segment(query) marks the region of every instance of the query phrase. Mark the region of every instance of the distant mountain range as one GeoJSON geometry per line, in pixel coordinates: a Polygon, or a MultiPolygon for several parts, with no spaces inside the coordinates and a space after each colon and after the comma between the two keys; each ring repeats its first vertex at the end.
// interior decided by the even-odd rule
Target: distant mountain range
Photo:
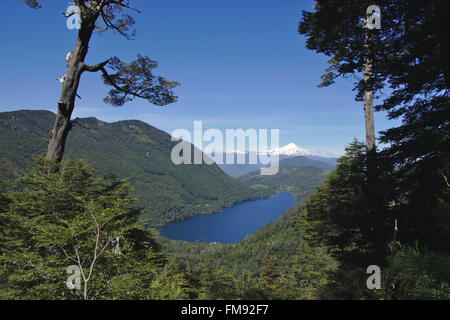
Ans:
{"type": "MultiPolygon", "coordinates": [[[[311,167],[315,167],[327,170],[333,170],[337,163],[337,158],[328,158],[316,155],[315,155],[310,151],[300,147],[293,143],[289,144],[280,148],[270,150],[266,153],[272,156],[278,155],[279,159],[279,166],[311,167]]],[[[218,166],[226,173],[232,177],[237,178],[253,172],[259,171],[264,165],[259,162],[256,164],[250,164],[251,152],[247,152],[245,155],[245,164],[234,164],[219,164],[218,166]]],[[[233,156],[237,157],[237,153],[233,156]]]]}
{"type": "MultiPolygon", "coordinates": [[[[244,184],[239,182],[225,174],[217,165],[174,165],[169,157],[176,142],[172,142],[170,135],[141,121],[122,121],[114,123],[107,123],[94,118],[78,119],[78,123],[69,134],[66,149],[66,156],[70,158],[83,158],[101,175],[111,175],[129,179],[139,199],[138,205],[143,206],[143,218],[151,219],[153,226],[160,226],[178,219],[184,219],[195,214],[218,212],[224,207],[231,206],[239,202],[264,196],[244,184]]],[[[45,153],[55,114],[47,111],[18,111],[12,112],[0,113],[0,180],[10,180],[21,175],[36,164],[32,158],[45,153]]]]}

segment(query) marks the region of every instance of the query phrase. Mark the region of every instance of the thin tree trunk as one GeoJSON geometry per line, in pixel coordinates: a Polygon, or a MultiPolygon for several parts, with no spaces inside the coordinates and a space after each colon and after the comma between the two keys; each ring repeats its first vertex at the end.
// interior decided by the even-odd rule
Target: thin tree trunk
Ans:
{"type": "Polygon", "coordinates": [[[364,110],[365,121],[366,137],[367,161],[367,165],[368,185],[370,193],[374,192],[377,176],[377,168],[375,136],[373,101],[374,94],[372,81],[373,73],[373,64],[371,42],[372,39],[369,30],[366,30],[365,44],[366,52],[366,58],[365,67],[363,74],[365,85],[364,110]]]}
{"type": "MultiPolygon", "coordinates": [[[[374,95],[373,84],[373,73],[372,36],[371,31],[366,30],[365,45],[366,57],[363,75],[365,84],[364,110],[366,134],[366,154],[367,176],[367,200],[366,207],[369,214],[368,219],[372,221],[375,229],[380,225],[380,203],[379,199],[380,193],[378,189],[378,170],[375,137],[374,115],[373,104],[374,95]]],[[[373,248],[372,257],[373,261],[377,261],[377,264],[382,264],[381,260],[384,255],[385,245],[376,234],[378,230],[374,230],[373,237],[373,248]]]]}
{"type": "Polygon", "coordinates": [[[89,44],[95,25],[98,15],[87,20],[83,20],[78,35],[77,41],[74,49],[71,53],[71,57],[67,63],[67,71],[60,96],[57,114],[50,136],[46,157],[48,160],[54,160],[59,163],[62,159],[64,154],[66,141],[69,132],[72,127],[71,118],[75,105],[75,101],[82,71],[82,67],[86,56],[88,52],[89,44]]]}
{"type": "Polygon", "coordinates": [[[373,100],[373,90],[370,90],[365,92],[364,112],[365,116],[366,138],[366,143],[367,151],[370,152],[374,150],[375,148],[375,134],[374,123],[373,100]]]}
{"type": "Polygon", "coordinates": [[[365,68],[363,73],[365,84],[364,114],[365,114],[366,140],[367,151],[370,152],[375,149],[375,131],[374,124],[373,101],[373,90],[372,86],[370,82],[372,78],[373,65],[373,61],[370,54],[371,50],[371,38],[366,30],[365,46],[367,55],[366,57],[365,68]]]}

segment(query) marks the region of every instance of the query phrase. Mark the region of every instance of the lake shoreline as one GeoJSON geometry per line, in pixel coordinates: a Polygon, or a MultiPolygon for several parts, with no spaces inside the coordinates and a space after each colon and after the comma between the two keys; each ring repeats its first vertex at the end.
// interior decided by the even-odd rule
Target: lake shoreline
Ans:
{"type": "Polygon", "coordinates": [[[236,204],[229,208],[224,208],[222,211],[209,214],[205,214],[195,215],[190,218],[176,222],[170,223],[158,229],[160,236],[172,240],[178,240],[192,242],[217,242],[223,244],[242,241],[246,237],[256,232],[263,227],[268,224],[279,219],[285,212],[295,206],[297,202],[296,196],[289,192],[278,192],[262,199],[244,201],[236,204]]]}
{"type": "Polygon", "coordinates": [[[212,212],[207,211],[207,212],[184,216],[178,219],[172,220],[170,222],[160,225],[154,225],[148,226],[151,228],[159,230],[159,229],[164,227],[170,224],[185,221],[192,218],[200,216],[212,215],[221,213],[226,209],[231,208],[237,205],[248,202],[268,199],[275,196],[281,192],[278,191],[271,191],[271,193],[267,195],[257,196],[253,196],[243,200],[238,200],[234,202],[231,202],[222,206],[221,205],[220,211],[210,211],[212,212]]]}

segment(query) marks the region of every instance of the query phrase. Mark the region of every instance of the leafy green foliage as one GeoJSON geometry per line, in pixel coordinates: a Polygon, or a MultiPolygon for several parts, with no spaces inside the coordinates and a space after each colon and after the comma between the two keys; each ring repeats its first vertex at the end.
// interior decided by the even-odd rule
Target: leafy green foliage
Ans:
{"type": "MultiPolygon", "coordinates": [[[[101,33],[111,30],[120,34],[128,39],[132,39],[136,35],[136,31],[133,28],[135,21],[133,17],[126,13],[128,11],[133,11],[139,14],[139,10],[130,6],[129,0],[93,0],[83,1],[77,0],[72,3],[78,7],[83,24],[91,24],[93,16],[102,17],[95,23],[96,30],[101,33]]],[[[34,9],[41,9],[43,0],[23,0],[25,4],[34,9]]]]}
{"type": "MultiPolygon", "coordinates": [[[[393,219],[393,211],[388,206],[382,207],[387,196],[386,192],[389,183],[378,187],[377,194],[369,194],[367,184],[365,146],[355,140],[346,150],[346,154],[338,160],[338,167],[327,179],[323,186],[319,187],[317,193],[310,197],[305,206],[305,215],[311,227],[309,234],[311,241],[324,244],[329,248],[340,264],[339,269],[329,273],[329,278],[322,286],[320,296],[346,299],[373,298],[372,293],[366,288],[364,278],[366,268],[371,265],[387,266],[388,244],[392,241],[393,227],[390,223],[393,219]],[[372,202],[368,201],[369,197],[377,199],[383,199],[376,208],[371,207],[372,202]]],[[[378,177],[380,182],[385,182],[386,178],[382,174],[378,177]]]]}
{"type": "Polygon", "coordinates": [[[347,149],[346,155],[339,159],[339,164],[337,168],[328,178],[323,186],[318,188],[318,192],[309,199],[306,204],[309,219],[323,222],[317,225],[320,229],[319,233],[323,235],[329,245],[336,248],[336,252],[344,261],[351,261],[357,265],[364,263],[383,265],[388,243],[390,239],[389,226],[390,219],[386,216],[386,211],[380,210],[376,211],[369,207],[365,155],[365,146],[355,141],[347,149]]]}
{"type": "Polygon", "coordinates": [[[306,210],[301,210],[298,222],[298,228],[303,231],[302,239],[298,246],[296,255],[294,256],[293,265],[294,277],[291,292],[295,293],[294,298],[298,299],[311,300],[322,298],[321,290],[329,283],[328,274],[337,270],[338,266],[338,262],[330,253],[329,247],[321,241],[318,241],[318,235],[313,223],[309,222],[306,210]]]}
{"type": "Polygon", "coordinates": [[[419,300],[450,300],[450,256],[426,251],[424,252],[416,247],[401,246],[395,255],[391,266],[388,271],[390,274],[389,292],[393,299],[405,300],[410,299],[419,300]]]}
{"type": "Polygon", "coordinates": [[[36,0],[24,0],[25,4],[29,6],[34,9],[40,9],[42,7],[38,1],[36,0]]]}
{"type": "Polygon", "coordinates": [[[279,289],[280,273],[280,269],[277,262],[276,258],[268,253],[266,253],[261,260],[261,264],[259,280],[260,285],[265,293],[265,296],[269,297],[277,294],[279,289]]]}
{"type": "MultiPolygon", "coordinates": [[[[315,12],[304,12],[299,28],[300,33],[306,35],[308,48],[331,57],[332,75],[325,76],[328,80],[341,76],[356,75],[361,73],[364,67],[366,52],[364,37],[366,33],[370,33],[372,40],[371,46],[374,73],[371,85],[377,90],[389,87],[389,93],[375,109],[388,112],[388,118],[403,120],[399,127],[388,129],[381,133],[380,141],[386,146],[379,156],[380,165],[390,171],[390,184],[395,185],[390,192],[390,201],[394,201],[397,218],[401,226],[399,235],[406,243],[413,245],[417,239],[420,246],[435,250],[449,250],[449,222],[448,218],[449,202],[448,186],[442,176],[449,176],[450,151],[449,139],[450,99],[449,95],[450,83],[450,37],[448,31],[446,13],[449,7],[449,2],[444,0],[430,1],[403,1],[383,0],[376,3],[382,10],[382,28],[378,30],[365,30],[359,21],[365,16],[367,7],[372,4],[368,1],[322,1],[318,0],[315,12]]],[[[355,84],[358,100],[362,97],[366,85],[363,79],[355,84]]]]}
{"type": "Polygon", "coordinates": [[[200,280],[201,288],[199,298],[205,300],[219,300],[224,299],[229,300],[237,298],[235,294],[234,286],[235,280],[234,275],[223,268],[216,269],[210,268],[205,268],[200,275],[200,280]]]}
{"type": "Polygon", "coordinates": [[[144,228],[143,222],[138,220],[140,212],[133,207],[134,199],[130,194],[128,184],[124,181],[111,181],[93,177],[94,171],[86,166],[86,162],[77,160],[63,162],[58,171],[53,170],[54,163],[41,160],[38,166],[18,181],[17,191],[8,193],[11,201],[0,215],[1,225],[9,225],[2,232],[2,248],[0,252],[2,286],[2,298],[19,299],[148,299],[161,297],[160,290],[170,291],[172,299],[184,297],[182,282],[178,279],[173,283],[160,280],[166,261],[155,238],[154,231],[144,228]],[[81,272],[81,289],[71,290],[66,287],[66,280],[69,276],[65,270],[70,266],[76,266],[81,272]]]}
{"type": "Polygon", "coordinates": [[[246,184],[252,186],[253,189],[258,190],[270,189],[273,192],[290,192],[299,197],[305,200],[307,196],[313,193],[316,187],[321,184],[329,172],[319,168],[313,167],[281,166],[277,174],[272,176],[264,176],[257,172],[251,173],[239,178],[238,181],[246,184]]]}
{"type": "MultiPolygon", "coordinates": [[[[339,159],[339,165],[318,190],[306,203],[304,212],[309,229],[307,237],[314,246],[325,244],[339,263],[339,268],[328,272],[327,279],[315,287],[317,296],[328,299],[371,299],[396,298],[403,299],[427,297],[445,297],[448,284],[443,274],[432,268],[432,263],[424,262],[428,259],[437,265],[447,263],[448,248],[442,246],[434,246],[434,239],[438,239],[441,243],[446,243],[448,237],[442,233],[448,225],[443,214],[441,218],[442,224],[422,225],[416,220],[408,220],[415,216],[424,218],[424,210],[419,206],[403,215],[404,207],[409,208],[409,194],[403,192],[394,179],[398,171],[389,166],[378,168],[380,184],[375,194],[368,194],[364,145],[355,141],[347,149],[346,155],[339,159]],[[383,271],[382,291],[371,291],[365,286],[366,268],[370,265],[379,265],[383,271]],[[378,200],[376,208],[368,207],[368,196],[378,200]],[[419,249],[401,249],[415,240],[419,249]],[[394,219],[398,221],[399,228],[394,239],[394,219]],[[401,250],[395,250],[399,243],[401,250]],[[432,247],[433,251],[426,250],[427,247],[432,247]]],[[[440,216],[434,216],[427,210],[427,219],[436,219],[440,216]]],[[[386,165],[387,160],[380,157],[380,165],[386,165]]],[[[447,202],[443,200],[440,205],[445,206],[447,202]]],[[[299,223],[306,223],[300,219],[299,223]]]]}
{"type": "MultiPolygon", "coordinates": [[[[250,298],[255,299],[450,299],[449,278],[450,218],[449,191],[449,133],[450,41],[447,25],[448,0],[377,1],[382,10],[382,30],[364,30],[362,21],[371,2],[358,0],[342,1],[317,0],[315,12],[304,12],[298,31],[307,36],[307,48],[331,57],[320,86],[330,86],[339,77],[355,77],[356,100],[360,101],[368,87],[380,95],[388,87],[390,93],[375,109],[388,112],[388,118],[402,120],[401,126],[383,131],[380,139],[386,148],[377,154],[377,187],[368,187],[367,156],[364,146],[355,141],[348,147],[337,168],[303,207],[303,202],[327,172],[282,166],[278,176],[266,177],[250,174],[239,180],[253,187],[253,191],[221,176],[216,167],[175,168],[166,162],[170,143],[138,122],[124,122],[110,125],[90,119],[81,121],[85,130],[80,129],[73,139],[78,154],[102,166],[100,172],[130,177],[144,202],[153,204],[146,212],[158,225],[198,213],[205,213],[253,195],[265,195],[280,191],[296,193],[298,204],[279,219],[237,244],[165,242],[173,263],[166,265],[152,236],[135,224],[136,211],[129,208],[132,198],[127,195],[125,183],[82,183],[93,174],[78,164],[69,176],[46,170],[27,176],[16,193],[0,194],[0,249],[2,264],[0,275],[1,297],[60,297],[65,290],[57,280],[64,264],[58,260],[77,256],[77,240],[81,239],[84,256],[88,261],[94,251],[92,238],[99,220],[113,227],[100,237],[105,245],[116,233],[125,239],[120,256],[125,264],[117,265],[118,254],[109,249],[97,262],[109,264],[88,281],[87,296],[121,298],[128,297],[224,299],[250,298]],[[366,266],[375,264],[383,269],[383,291],[371,291],[366,288],[366,266]],[[371,61],[372,75],[368,81],[361,78],[368,57],[371,61]],[[151,158],[145,167],[141,159],[151,158]],[[61,180],[50,180],[58,174],[61,180]],[[148,283],[140,280],[143,273],[148,283]]],[[[139,56],[137,62],[127,64],[115,58],[110,64],[117,73],[109,76],[103,68],[106,82],[114,86],[108,102],[119,106],[142,92],[142,97],[154,103],[170,102],[175,98],[170,91],[175,84],[150,74],[156,64],[148,58],[139,56]],[[160,92],[144,90],[153,83],[160,92]]],[[[8,178],[22,174],[32,160],[22,155],[37,150],[48,129],[41,119],[34,119],[34,126],[23,126],[23,114],[9,114],[0,118],[1,152],[0,164],[2,176],[8,178]]],[[[105,1],[107,11],[100,12],[108,29],[113,29],[127,37],[134,22],[130,16],[112,22],[125,6],[123,1],[105,1]]],[[[30,7],[39,8],[39,2],[24,0],[30,7]]],[[[102,66],[86,66],[88,71],[101,71],[102,66]]]]}
{"type": "Polygon", "coordinates": [[[157,68],[157,63],[149,58],[138,55],[137,60],[130,63],[126,63],[115,57],[109,60],[108,66],[116,73],[110,74],[103,72],[103,79],[106,84],[115,87],[109,93],[108,97],[104,99],[104,102],[117,106],[123,106],[126,102],[131,101],[136,97],[144,99],[157,106],[163,106],[175,102],[177,98],[173,93],[171,89],[175,88],[180,83],[168,81],[162,77],[153,75],[153,69],[157,68]]]}
{"type": "Polygon", "coordinates": [[[401,284],[389,283],[400,291],[392,293],[391,298],[445,297],[445,289],[448,284],[440,275],[435,275],[429,266],[419,263],[420,258],[434,260],[437,264],[444,263],[449,251],[450,213],[448,180],[450,157],[449,137],[450,41],[446,13],[449,9],[449,2],[444,0],[430,1],[402,1],[382,0],[376,3],[381,9],[382,28],[378,30],[365,30],[360,22],[365,16],[367,7],[373,3],[366,1],[325,1],[318,0],[314,12],[304,12],[299,28],[300,33],[307,36],[307,47],[330,57],[330,66],[323,78],[323,85],[330,85],[340,76],[356,76],[362,72],[368,54],[373,64],[373,77],[367,82],[360,78],[355,84],[356,100],[361,100],[367,85],[382,93],[383,88],[389,88],[389,92],[375,110],[388,112],[388,118],[402,120],[402,125],[381,132],[380,140],[386,148],[378,154],[378,179],[376,189],[367,187],[363,150],[353,143],[337,169],[307,204],[308,215],[327,244],[336,248],[335,253],[342,265],[332,276],[332,286],[327,288],[333,297],[360,298],[375,298],[363,288],[362,282],[349,279],[365,270],[363,266],[374,264],[393,267],[401,284]],[[389,244],[394,238],[394,219],[398,222],[395,243],[411,246],[417,245],[418,251],[388,252],[389,244]],[[371,42],[366,43],[366,34],[371,42]]]}
{"type": "MultiPolygon", "coordinates": [[[[223,290],[223,296],[212,284],[202,296],[207,298],[238,299],[315,299],[319,297],[318,286],[327,282],[326,272],[336,268],[336,261],[332,258],[324,245],[313,243],[308,239],[308,234],[312,229],[308,221],[304,218],[303,201],[314,192],[316,187],[322,183],[328,173],[320,168],[306,167],[301,168],[293,167],[282,168],[278,175],[262,177],[256,174],[250,174],[239,179],[241,181],[274,193],[289,190],[296,193],[297,201],[296,206],[288,211],[278,220],[262,228],[240,242],[225,245],[217,243],[192,243],[163,239],[167,254],[176,261],[183,264],[185,269],[195,278],[209,275],[207,282],[214,282],[215,274],[220,279],[224,277],[233,285],[223,290]],[[289,175],[291,179],[286,180],[289,175]]],[[[221,287],[220,282],[216,287],[221,287]]]]}

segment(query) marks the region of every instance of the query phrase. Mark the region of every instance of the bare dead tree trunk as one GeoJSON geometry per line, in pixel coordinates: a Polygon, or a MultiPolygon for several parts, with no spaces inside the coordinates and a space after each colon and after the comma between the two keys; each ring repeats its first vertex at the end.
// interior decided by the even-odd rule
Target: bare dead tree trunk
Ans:
{"type": "Polygon", "coordinates": [[[70,58],[67,63],[67,72],[65,76],[59,101],[57,114],[52,131],[50,133],[50,140],[47,151],[46,158],[60,163],[64,154],[67,136],[72,127],[71,116],[73,112],[81,75],[83,72],[84,61],[88,52],[89,44],[95,25],[98,15],[83,19],[78,35],[75,47],[71,53],[70,58]]]}

